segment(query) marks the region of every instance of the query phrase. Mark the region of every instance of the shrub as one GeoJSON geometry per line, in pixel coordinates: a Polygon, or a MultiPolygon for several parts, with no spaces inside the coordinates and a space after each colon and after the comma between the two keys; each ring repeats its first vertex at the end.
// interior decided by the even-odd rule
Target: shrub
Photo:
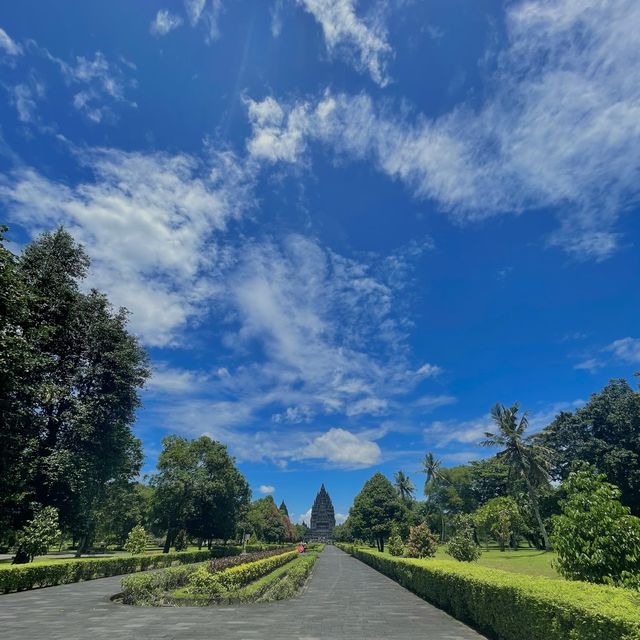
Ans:
{"type": "Polygon", "coordinates": [[[475,520],[478,527],[487,531],[491,534],[498,543],[502,552],[513,536],[527,529],[516,502],[511,496],[503,496],[490,499],[475,512],[475,520]]]}
{"type": "MultiPolygon", "coordinates": [[[[251,554],[222,557],[218,557],[205,564],[197,561],[187,566],[171,568],[156,572],[126,577],[122,581],[122,599],[127,604],[134,604],[146,606],[163,604],[166,598],[167,593],[186,585],[191,575],[201,568],[205,568],[209,574],[213,574],[238,565],[283,553],[283,548],[257,552],[251,554]]],[[[184,552],[180,555],[208,554],[203,550],[202,552],[184,552]]]]}
{"type": "Polygon", "coordinates": [[[416,526],[411,527],[407,544],[406,551],[408,556],[414,558],[434,557],[437,549],[437,539],[426,524],[423,523],[416,526]]]}
{"type": "Polygon", "coordinates": [[[147,543],[147,533],[142,525],[136,525],[131,530],[128,535],[124,548],[126,551],[134,555],[141,554],[145,551],[147,543]]]}
{"type": "Polygon", "coordinates": [[[397,525],[394,525],[392,529],[391,535],[388,541],[388,547],[389,553],[393,556],[402,556],[405,551],[404,544],[398,530],[397,525]]]}
{"type": "Polygon", "coordinates": [[[211,572],[209,567],[203,565],[190,575],[188,581],[190,591],[214,598],[225,592],[236,590],[270,573],[275,569],[297,558],[297,551],[291,551],[245,563],[222,571],[211,572]]]}
{"type": "Polygon", "coordinates": [[[181,529],[176,536],[174,543],[174,547],[176,551],[182,551],[187,549],[188,545],[188,540],[186,532],[184,529],[181,529]]]}
{"type": "Polygon", "coordinates": [[[568,496],[560,502],[562,513],[553,518],[554,529],[553,542],[558,555],[556,565],[559,572],[568,579],[625,586],[640,589],[640,519],[630,514],[630,509],[619,502],[620,490],[614,485],[605,482],[605,475],[597,473],[594,467],[586,465],[571,474],[561,486],[568,496]]]}
{"type": "Polygon", "coordinates": [[[447,547],[447,554],[459,561],[466,562],[472,562],[478,560],[482,553],[481,549],[475,542],[473,535],[473,530],[469,522],[461,522],[456,533],[450,540],[447,547]]]}
{"type": "Polygon", "coordinates": [[[599,640],[640,640],[640,595],[627,589],[524,575],[446,560],[431,559],[427,561],[391,558],[367,550],[355,548],[353,555],[420,596],[447,611],[457,618],[476,627],[481,632],[497,640],[599,640]]]}
{"type": "Polygon", "coordinates": [[[18,532],[16,541],[18,549],[17,556],[19,558],[23,557],[26,561],[32,561],[35,556],[46,554],[50,545],[54,543],[61,534],[58,524],[58,512],[56,508],[48,506],[44,508],[36,504],[34,509],[35,513],[33,519],[27,523],[23,529],[18,532]]]}

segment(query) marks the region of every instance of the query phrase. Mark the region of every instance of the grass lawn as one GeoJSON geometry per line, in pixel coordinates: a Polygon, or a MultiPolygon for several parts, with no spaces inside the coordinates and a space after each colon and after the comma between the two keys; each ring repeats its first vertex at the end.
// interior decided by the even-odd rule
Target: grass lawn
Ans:
{"type": "MultiPolygon", "coordinates": [[[[555,557],[556,553],[540,551],[532,548],[521,548],[516,551],[510,550],[500,552],[498,548],[490,547],[488,551],[483,548],[483,553],[477,563],[478,565],[510,572],[559,579],[563,579],[552,566],[551,562],[555,557]]],[[[439,545],[436,555],[437,559],[456,562],[446,553],[446,545],[439,545]]],[[[386,549],[383,555],[389,555],[386,549]]]]}
{"type": "MultiPolygon", "coordinates": [[[[546,552],[528,548],[523,548],[516,551],[509,550],[501,552],[496,548],[490,548],[487,552],[485,549],[477,564],[484,567],[499,569],[515,573],[519,573],[537,576],[543,576],[556,579],[563,579],[550,564],[555,557],[555,552],[546,552]]],[[[452,559],[445,553],[445,549],[442,545],[438,550],[436,555],[437,559],[452,559]]]]}

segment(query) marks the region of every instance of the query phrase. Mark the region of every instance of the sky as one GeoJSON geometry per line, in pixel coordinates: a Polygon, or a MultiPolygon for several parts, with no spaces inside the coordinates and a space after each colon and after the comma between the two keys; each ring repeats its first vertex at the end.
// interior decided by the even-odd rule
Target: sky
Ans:
{"type": "Polygon", "coordinates": [[[87,2],[24,0],[0,5],[0,219],[9,224],[11,247],[16,251],[41,232],[62,225],[87,249],[93,265],[87,282],[130,311],[130,326],[150,353],[154,374],[144,391],[135,429],[145,448],[145,474],[153,471],[163,435],[208,436],[227,444],[257,497],[268,494],[286,502],[295,521],[305,516],[324,481],[341,521],[365,480],[378,470],[389,476],[402,468],[422,492],[421,458],[430,450],[450,466],[488,455],[479,445],[492,404],[519,402],[529,413],[532,433],[548,424],[559,410],[575,410],[612,377],[632,379],[640,364],[640,221],[640,2],[629,0],[172,0],[87,2]]]}

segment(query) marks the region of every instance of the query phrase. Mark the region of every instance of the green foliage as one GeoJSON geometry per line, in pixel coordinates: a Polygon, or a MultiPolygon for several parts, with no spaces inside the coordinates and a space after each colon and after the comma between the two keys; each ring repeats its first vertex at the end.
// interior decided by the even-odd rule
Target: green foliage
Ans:
{"type": "Polygon", "coordinates": [[[502,552],[508,546],[512,537],[524,529],[524,523],[517,504],[512,497],[506,497],[494,498],[490,500],[476,511],[474,517],[476,525],[481,529],[489,532],[498,543],[502,552]]]}
{"type": "Polygon", "coordinates": [[[406,547],[406,555],[413,558],[426,558],[435,556],[438,544],[436,536],[430,530],[425,522],[410,528],[409,536],[406,547]]]}
{"type": "Polygon", "coordinates": [[[399,532],[397,525],[394,524],[388,542],[388,549],[389,553],[393,556],[401,556],[404,554],[405,550],[404,544],[399,532]]]}
{"type": "Polygon", "coordinates": [[[554,545],[558,554],[557,563],[558,572],[570,579],[627,586],[640,589],[640,519],[630,514],[630,510],[619,502],[621,490],[605,481],[605,474],[598,474],[592,466],[584,465],[581,469],[571,473],[561,488],[567,497],[561,501],[562,514],[554,517],[554,545]]]}
{"type": "Polygon", "coordinates": [[[605,474],[607,481],[620,487],[622,503],[629,506],[634,514],[640,516],[640,457],[639,452],[640,432],[640,393],[634,391],[624,379],[610,381],[600,392],[592,395],[588,403],[574,412],[562,412],[555,419],[539,436],[541,442],[556,452],[553,462],[553,476],[558,479],[567,479],[575,460],[583,460],[595,466],[598,471],[605,474]]]}
{"type": "Polygon", "coordinates": [[[185,529],[187,534],[202,540],[229,539],[234,535],[241,515],[248,504],[250,491],[246,480],[235,465],[234,459],[229,455],[225,446],[205,436],[190,441],[181,437],[173,435],[163,439],[163,449],[158,460],[158,472],[152,477],[151,484],[155,490],[153,501],[153,513],[158,529],[166,532],[165,553],[169,550],[180,530],[185,529]]]}
{"type": "Polygon", "coordinates": [[[272,496],[266,496],[251,503],[246,517],[247,521],[247,525],[257,537],[259,539],[266,542],[277,542],[287,540],[292,541],[295,537],[296,533],[289,521],[279,510],[276,506],[272,496]]]}
{"type": "Polygon", "coordinates": [[[211,573],[206,566],[201,567],[189,577],[189,587],[191,591],[214,598],[223,593],[236,590],[266,575],[275,569],[293,560],[298,557],[298,551],[291,551],[237,566],[219,572],[211,573]]]}
{"type": "Polygon", "coordinates": [[[209,553],[205,551],[155,555],[159,560],[157,566],[171,567],[156,572],[151,572],[127,577],[122,580],[122,597],[124,603],[145,606],[151,606],[160,605],[165,603],[169,593],[186,585],[190,576],[196,571],[203,567],[211,575],[226,569],[283,553],[283,549],[257,550],[246,555],[240,555],[241,547],[224,547],[227,555],[223,557],[216,557],[205,564],[203,560],[209,557],[209,553]],[[172,560],[176,559],[191,558],[184,560],[186,566],[171,568],[172,560]]]}
{"type": "Polygon", "coordinates": [[[359,494],[355,497],[353,505],[350,510],[349,521],[353,536],[375,541],[380,551],[384,551],[384,542],[389,536],[394,522],[399,523],[407,518],[408,513],[406,508],[400,500],[391,482],[382,473],[378,472],[367,481],[359,494]]]}
{"type": "Polygon", "coordinates": [[[138,482],[125,482],[110,483],[105,489],[104,494],[96,511],[96,541],[105,545],[115,545],[123,548],[130,530],[139,523],[148,527],[153,489],[138,482]]]}
{"type": "Polygon", "coordinates": [[[126,551],[134,555],[141,554],[145,551],[147,543],[147,533],[142,525],[136,525],[129,533],[124,547],[126,551]]]}
{"type": "Polygon", "coordinates": [[[332,539],[339,542],[352,542],[354,538],[350,523],[348,518],[344,523],[335,526],[332,533],[332,539]]]}
{"type": "Polygon", "coordinates": [[[58,513],[56,509],[52,507],[48,507],[40,508],[39,506],[33,509],[35,514],[33,518],[17,535],[17,541],[18,551],[14,560],[17,565],[19,557],[25,557],[31,562],[35,556],[47,554],[48,548],[61,536],[58,524],[58,513]]]}
{"type": "Polygon", "coordinates": [[[351,548],[353,555],[396,581],[406,588],[465,622],[470,623],[482,633],[497,640],[599,640],[640,640],[640,595],[625,589],[515,574],[453,561],[433,559],[426,561],[391,558],[362,549],[351,548]]]}
{"type": "Polygon", "coordinates": [[[174,542],[174,549],[177,551],[182,551],[187,549],[188,545],[188,539],[186,531],[183,529],[181,529],[176,536],[174,542]]]}
{"type": "Polygon", "coordinates": [[[407,475],[402,471],[397,471],[394,475],[394,482],[396,490],[401,500],[406,503],[410,503],[413,499],[413,495],[415,490],[413,483],[407,475]]]}
{"type": "Polygon", "coordinates": [[[473,528],[468,516],[466,518],[459,520],[455,535],[449,540],[446,552],[456,560],[463,562],[473,562],[478,560],[482,553],[480,547],[476,544],[473,534],[473,528]]]}
{"type": "Polygon", "coordinates": [[[87,255],[66,231],[59,229],[54,233],[42,235],[17,256],[0,247],[0,399],[0,519],[4,520],[0,529],[18,530],[33,516],[28,506],[31,501],[57,508],[62,528],[72,532],[80,541],[79,552],[87,548],[95,532],[97,514],[107,483],[130,480],[138,473],[142,458],[140,442],[134,437],[131,428],[139,402],[139,390],[149,374],[146,355],[135,337],[127,332],[127,310],[113,310],[107,298],[97,291],[83,292],[80,286],[90,264],[87,255]]]}
{"type": "Polygon", "coordinates": [[[209,551],[192,551],[188,552],[106,558],[74,559],[34,565],[20,565],[0,570],[0,592],[22,591],[39,587],[45,587],[143,571],[170,566],[174,563],[189,564],[206,561],[210,556],[209,551]]]}

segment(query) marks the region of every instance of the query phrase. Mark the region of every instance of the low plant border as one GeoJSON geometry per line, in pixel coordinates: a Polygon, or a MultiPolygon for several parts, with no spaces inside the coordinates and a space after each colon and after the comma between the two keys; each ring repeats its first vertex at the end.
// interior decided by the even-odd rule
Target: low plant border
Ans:
{"type": "Polygon", "coordinates": [[[339,548],[391,578],[417,595],[441,608],[496,640],[583,640],[640,640],[640,594],[626,589],[519,574],[449,560],[392,558],[353,545],[337,544],[339,548]]]}
{"type": "MultiPolygon", "coordinates": [[[[0,593],[7,593],[101,578],[140,572],[152,569],[160,569],[177,565],[191,564],[205,561],[215,557],[238,556],[242,551],[242,547],[235,545],[226,545],[195,551],[172,552],[165,554],[160,553],[151,555],[119,556],[104,558],[86,558],[58,560],[50,563],[15,565],[0,570],[0,593]]],[[[257,545],[259,549],[263,545],[257,545]]]]}
{"type": "MultiPolygon", "coordinates": [[[[170,593],[186,585],[192,573],[204,566],[206,562],[200,562],[181,566],[168,568],[143,574],[127,576],[122,581],[122,590],[118,597],[125,604],[141,606],[161,606],[167,603],[170,593]]],[[[209,560],[209,570],[213,573],[224,571],[235,567],[292,551],[295,547],[283,547],[242,555],[237,555],[209,560]]]]}
{"type": "Polygon", "coordinates": [[[237,604],[245,604],[261,602],[270,602],[287,599],[294,597],[300,592],[307,581],[314,567],[319,553],[315,552],[310,552],[299,556],[293,560],[277,568],[270,573],[247,585],[220,598],[216,599],[191,593],[183,588],[170,593],[165,600],[165,604],[175,606],[213,606],[237,604]]]}

